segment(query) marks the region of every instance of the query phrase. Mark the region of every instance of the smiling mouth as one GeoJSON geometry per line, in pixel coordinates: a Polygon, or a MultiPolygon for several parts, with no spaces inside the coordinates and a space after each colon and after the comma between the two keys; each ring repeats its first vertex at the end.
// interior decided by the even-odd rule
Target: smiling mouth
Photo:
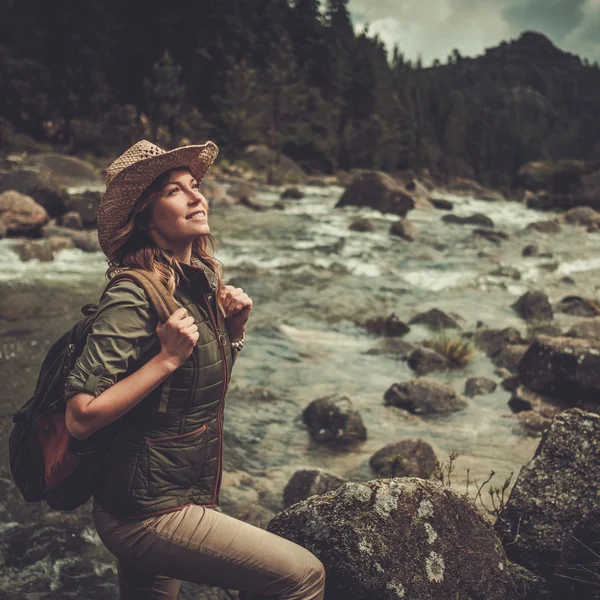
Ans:
{"type": "Polygon", "coordinates": [[[202,220],[206,218],[206,213],[203,211],[198,211],[186,217],[186,220],[202,220]]]}

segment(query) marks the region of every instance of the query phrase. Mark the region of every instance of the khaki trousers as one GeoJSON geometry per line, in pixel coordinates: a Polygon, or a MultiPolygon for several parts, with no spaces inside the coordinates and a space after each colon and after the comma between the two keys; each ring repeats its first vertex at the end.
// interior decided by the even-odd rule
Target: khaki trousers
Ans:
{"type": "Polygon", "coordinates": [[[218,512],[201,506],[191,505],[174,512],[139,520],[121,520],[108,513],[95,501],[93,512],[94,521],[101,540],[118,561],[120,600],[175,600],[182,580],[205,585],[248,592],[243,598],[267,598],[283,600],[324,600],[325,575],[322,563],[306,549],[281,537],[218,512]]]}

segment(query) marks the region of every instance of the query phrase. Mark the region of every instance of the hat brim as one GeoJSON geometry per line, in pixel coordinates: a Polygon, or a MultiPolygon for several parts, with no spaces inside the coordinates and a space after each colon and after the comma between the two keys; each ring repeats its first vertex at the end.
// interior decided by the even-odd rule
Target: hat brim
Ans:
{"type": "Polygon", "coordinates": [[[119,172],[109,184],[99,206],[97,218],[98,239],[102,250],[107,254],[108,244],[116,230],[125,225],[135,204],[143,193],[156,178],[168,171],[179,167],[188,169],[198,182],[202,181],[206,173],[215,160],[219,152],[218,147],[210,141],[202,145],[195,145],[182,147],[140,160],[119,172]]]}

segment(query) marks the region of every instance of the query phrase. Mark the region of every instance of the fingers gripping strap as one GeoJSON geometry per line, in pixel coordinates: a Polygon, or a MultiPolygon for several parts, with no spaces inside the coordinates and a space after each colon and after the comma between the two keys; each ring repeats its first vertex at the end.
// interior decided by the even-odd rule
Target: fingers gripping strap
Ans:
{"type": "MultiPolygon", "coordinates": [[[[113,278],[108,284],[106,290],[118,280],[123,279],[128,279],[132,280],[144,289],[155,311],[157,312],[160,322],[164,324],[173,313],[179,308],[174,298],[156,276],[149,272],[136,269],[127,269],[113,278]]],[[[160,402],[159,403],[159,412],[163,413],[167,412],[168,402],[171,386],[171,374],[163,383],[160,402]]]]}

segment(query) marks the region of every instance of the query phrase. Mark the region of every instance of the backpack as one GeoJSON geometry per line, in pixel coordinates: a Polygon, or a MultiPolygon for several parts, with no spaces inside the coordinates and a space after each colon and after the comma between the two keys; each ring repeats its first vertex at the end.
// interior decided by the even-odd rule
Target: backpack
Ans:
{"type": "MultiPolygon", "coordinates": [[[[96,316],[98,305],[88,304],[80,309],[84,317],[53,344],[42,363],[33,395],[13,417],[13,427],[9,440],[9,454],[11,474],[24,499],[30,502],[45,500],[50,507],[56,510],[72,510],[88,501],[92,495],[96,474],[100,465],[101,451],[111,435],[111,427],[105,427],[86,440],[77,440],[68,434],[65,419],[66,403],[64,396],[66,381],[78,358],[82,353],[96,316]]],[[[126,269],[114,276],[106,286],[103,295],[120,279],[130,279],[144,289],[161,322],[165,322],[178,307],[173,297],[156,277],[148,271],[135,269],[126,269]]]]}

